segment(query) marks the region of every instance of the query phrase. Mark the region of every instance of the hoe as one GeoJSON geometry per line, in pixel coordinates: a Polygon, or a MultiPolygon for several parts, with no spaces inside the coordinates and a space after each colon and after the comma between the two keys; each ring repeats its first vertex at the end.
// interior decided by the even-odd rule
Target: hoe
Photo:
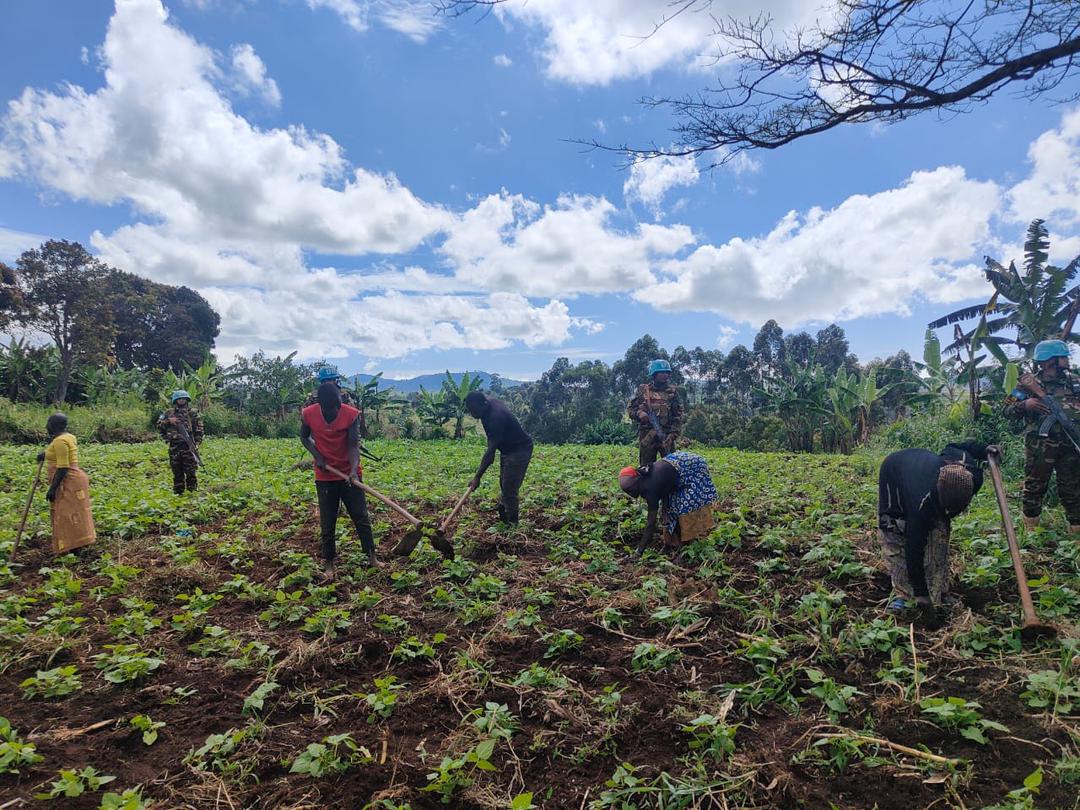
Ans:
{"type": "MultiPolygon", "coordinates": [[[[403,507],[388,497],[363,482],[354,482],[353,485],[387,505],[410,523],[412,528],[406,532],[391,552],[394,556],[405,556],[413,551],[423,536],[427,533],[422,526],[423,521],[410,513],[403,507]]],[[[454,558],[453,548],[442,534],[440,529],[431,535],[431,544],[447,558],[454,558]]],[[[350,480],[346,474],[330,465],[326,465],[326,469],[344,480],[350,480]]]]}
{"type": "Polygon", "coordinates": [[[1022,639],[1029,641],[1041,638],[1051,638],[1057,635],[1059,631],[1057,627],[1041,622],[1036,615],[1026,576],[1021,559],[1019,547],[1010,515],[999,465],[1000,451],[995,448],[988,451],[988,464],[1002,519],[1018,584],[1024,616],[1024,620],[1020,633],[1022,639]]]}

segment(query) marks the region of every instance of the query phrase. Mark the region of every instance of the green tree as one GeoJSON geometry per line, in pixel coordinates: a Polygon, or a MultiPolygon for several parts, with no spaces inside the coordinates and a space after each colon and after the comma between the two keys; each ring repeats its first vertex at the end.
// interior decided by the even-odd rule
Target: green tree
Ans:
{"type": "Polygon", "coordinates": [[[6,315],[10,323],[44,334],[52,340],[59,355],[60,371],[52,398],[57,405],[65,401],[76,363],[98,365],[105,361],[113,340],[115,329],[106,280],[110,269],[86,251],[80,243],[49,239],[41,247],[24,252],[17,261],[14,271],[6,267],[0,273],[4,279],[11,279],[14,289],[3,298],[11,306],[6,315]]]}
{"type": "Polygon", "coordinates": [[[467,371],[463,373],[460,379],[456,381],[447,369],[441,387],[443,395],[444,408],[454,422],[454,428],[453,439],[460,439],[464,437],[464,421],[467,411],[465,404],[465,400],[468,394],[481,388],[483,384],[483,380],[478,373],[471,375],[467,371]]]}

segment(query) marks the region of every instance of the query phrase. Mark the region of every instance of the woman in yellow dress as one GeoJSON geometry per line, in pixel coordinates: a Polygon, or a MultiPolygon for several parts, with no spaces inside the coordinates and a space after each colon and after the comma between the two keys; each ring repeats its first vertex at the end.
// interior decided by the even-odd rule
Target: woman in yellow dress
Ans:
{"type": "Polygon", "coordinates": [[[51,441],[44,453],[39,456],[39,461],[44,460],[47,466],[49,486],[46,496],[51,505],[51,516],[53,533],[52,550],[54,554],[61,554],[93,543],[96,538],[89,494],[89,480],[85,472],[79,468],[76,438],[67,431],[68,419],[64,413],[55,413],[47,419],[46,429],[51,441]]]}

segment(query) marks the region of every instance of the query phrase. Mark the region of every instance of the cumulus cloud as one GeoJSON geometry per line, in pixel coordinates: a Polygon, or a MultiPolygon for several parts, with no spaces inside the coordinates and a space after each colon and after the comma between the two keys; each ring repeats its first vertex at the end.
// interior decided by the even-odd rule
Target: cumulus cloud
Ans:
{"type": "Polygon", "coordinates": [[[679,157],[665,155],[634,163],[630,168],[630,174],[623,186],[623,193],[627,200],[640,202],[660,218],[661,212],[661,203],[669,190],[678,186],[692,186],[699,180],[699,172],[695,158],[691,155],[679,157]]]}
{"type": "Polygon", "coordinates": [[[519,291],[532,296],[572,295],[582,293],[626,292],[653,282],[652,267],[657,257],[671,256],[695,241],[691,230],[683,224],[669,227],[645,224],[621,233],[611,224],[616,207],[600,196],[561,196],[555,205],[542,207],[524,197],[505,193],[484,198],[452,227],[440,251],[456,270],[457,277],[485,289],[519,291]]]}
{"type": "Polygon", "coordinates": [[[260,97],[270,105],[276,107],[281,104],[281,94],[275,81],[267,76],[266,66],[250,44],[246,43],[232,47],[231,61],[237,90],[244,95],[255,95],[260,97]]]}
{"type": "Polygon", "coordinates": [[[781,29],[813,22],[819,5],[799,0],[716,0],[694,4],[680,12],[684,4],[662,0],[509,0],[494,7],[496,14],[507,20],[516,20],[541,30],[544,35],[541,54],[550,77],[577,84],[605,85],[614,80],[645,76],[661,68],[672,67],[703,69],[714,64],[719,48],[714,39],[715,20],[731,16],[743,19],[760,14],[771,15],[781,29]]]}
{"type": "Polygon", "coordinates": [[[0,169],[80,200],[103,204],[126,202],[144,219],[109,233],[95,232],[90,241],[106,261],[162,281],[195,285],[223,315],[222,351],[268,349],[323,355],[326,346],[310,342],[311,323],[324,316],[340,327],[336,350],[351,348],[392,357],[431,347],[503,347],[516,340],[529,345],[567,340],[570,330],[587,326],[557,300],[534,304],[517,292],[472,295],[470,284],[420,270],[363,272],[308,267],[304,251],[358,255],[403,253],[455,226],[461,217],[420,199],[394,177],[350,165],[332,137],[298,128],[259,130],[231,108],[224,91],[236,92],[237,81],[271,101],[280,94],[251,46],[237,45],[227,66],[219,64],[217,55],[171,24],[159,0],[119,0],[102,49],[105,85],[94,93],[70,85],[57,92],[29,89],[9,104],[0,139],[0,169]]]}
{"type": "Polygon", "coordinates": [[[667,278],[638,291],[636,297],[664,311],[710,310],[741,323],[759,323],[771,317],[790,325],[811,321],[843,320],[886,313],[906,314],[914,296],[936,301],[956,300],[985,293],[985,283],[977,266],[969,262],[990,239],[990,223],[998,208],[1001,191],[995,183],[972,180],[959,167],[945,167],[930,172],[915,172],[902,187],[874,194],[852,196],[832,210],[814,208],[804,214],[790,212],[765,236],[748,239],[736,238],[720,246],[702,245],[684,259],[669,261],[664,268],[667,278]]]}
{"type": "Polygon", "coordinates": [[[498,54],[493,59],[494,64],[499,67],[508,67],[512,66],[513,62],[511,58],[505,54],[498,54]]]}
{"type": "Polygon", "coordinates": [[[1027,222],[1034,218],[1053,219],[1062,224],[1073,225],[1080,223],[1080,107],[1064,113],[1060,127],[1044,133],[1031,144],[1028,153],[1031,170],[1029,177],[1015,185],[1009,192],[1009,213],[1016,221],[1027,222]]]}

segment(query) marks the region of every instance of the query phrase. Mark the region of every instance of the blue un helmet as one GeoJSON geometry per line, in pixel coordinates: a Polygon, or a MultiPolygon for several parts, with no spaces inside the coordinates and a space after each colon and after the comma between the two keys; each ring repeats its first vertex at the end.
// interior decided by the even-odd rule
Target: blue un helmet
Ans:
{"type": "Polygon", "coordinates": [[[648,377],[654,377],[657,373],[666,372],[670,373],[672,369],[668,361],[661,359],[657,359],[650,362],[648,366],[648,377]]]}
{"type": "Polygon", "coordinates": [[[191,398],[188,392],[184,390],[175,390],[171,395],[171,403],[175,404],[179,399],[186,399],[190,402],[191,398]]]}
{"type": "Polygon", "coordinates": [[[1045,340],[1038,343],[1034,350],[1034,361],[1040,363],[1054,358],[1061,357],[1069,358],[1070,354],[1069,350],[1065,342],[1061,340],[1045,340]]]}
{"type": "Polygon", "coordinates": [[[329,365],[324,365],[319,370],[317,374],[317,378],[320,384],[329,381],[338,380],[341,376],[336,367],[329,365]]]}

